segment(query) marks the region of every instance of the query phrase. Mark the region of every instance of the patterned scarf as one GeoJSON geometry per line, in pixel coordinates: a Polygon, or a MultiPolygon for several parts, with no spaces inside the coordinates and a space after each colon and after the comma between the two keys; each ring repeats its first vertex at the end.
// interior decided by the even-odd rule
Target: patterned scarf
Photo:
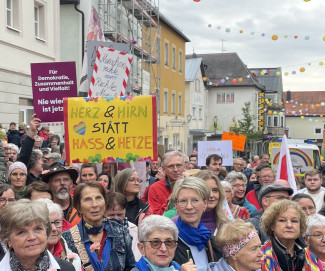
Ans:
{"type": "MultiPolygon", "coordinates": [[[[41,253],[39,258],[38,258],[36,262],[34,271],[43,271],[49,269],[50,265],[50,259],[47,250],[45,250],[45,251],[41,253]]],[[[9,261],[11,270],[20,271],[27,271],[29,270],[25,269],[16,256],[12,248],[9,251],[10,255],[10,259],[9,261]]]]}
{"type": "MultiPolygon", "coordinates": [[[[262,262],[261,270],[264,271],[281,271],[280,265],[277,257],[273,250],[272,245],[270,240],[264,244],[262,248],[263,255],[262,262]]],[[[305,248],[305,259],[304,270],[307,271],[319,271],[319,269],[317,261],[315,257],[309,250],[305,248]]]]}

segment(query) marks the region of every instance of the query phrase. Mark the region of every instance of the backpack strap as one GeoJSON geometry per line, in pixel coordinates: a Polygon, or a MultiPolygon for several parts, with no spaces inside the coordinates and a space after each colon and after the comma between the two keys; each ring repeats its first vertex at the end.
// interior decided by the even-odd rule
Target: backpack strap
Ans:
{"type": "Polygon", "coordinates": [[[82,263],[82,265],[85,271],[95,271],[90,261],[86,250],[83,243],[82,244],[81,238],[78,227],[78,225],[75,226],[69,229],[70,233],[71,231],[72,238],[74,242],[76,248],[78,252],[78,254],[82,263]]]}

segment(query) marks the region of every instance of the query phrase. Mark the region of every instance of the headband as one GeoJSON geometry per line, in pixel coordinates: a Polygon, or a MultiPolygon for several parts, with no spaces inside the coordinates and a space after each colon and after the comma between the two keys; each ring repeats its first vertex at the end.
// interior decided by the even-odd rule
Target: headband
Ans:
{"type": "Polygon", "coordinates": [[[240,237],[239,242],[235,244],[228,243],[223,247],[222,251],[225,258],[232,256],[233,256],[242,248],[251,240],[255,237],[259,235],[258,234],[256,231],[251,230],[248,234],[245,235],[240,237]]]}

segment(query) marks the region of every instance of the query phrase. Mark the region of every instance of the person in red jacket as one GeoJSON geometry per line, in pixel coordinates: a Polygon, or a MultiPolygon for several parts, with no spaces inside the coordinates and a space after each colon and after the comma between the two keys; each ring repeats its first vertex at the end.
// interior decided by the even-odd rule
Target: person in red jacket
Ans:
{"type": "Polygon", "coordinates": [[[258,181],[260,182],[259,183],[254,185],[254,189],[248,192],[246,196],[246,199],[257,208],[258,211],[262,209],[258,201],[258,198],[261,188],[266,185],[274,183],[275,179],[275,176],[271,168],[264,168],[260,171],[260,175],[258,181]]]}
{"type": "Polygon", "coordinates": [[[172,151],[166,153],[163,158],[161,166],[166,176],[165,178],[152,184],[149,190],[148,195],[148,201],[154,214],[161,215],[163,214],[167,206],[168,200],[171,194],[173,185],[178,179],[182,177],[185,170],[184,165],[184,157],[182,153],[178,151],[172,151]]]}

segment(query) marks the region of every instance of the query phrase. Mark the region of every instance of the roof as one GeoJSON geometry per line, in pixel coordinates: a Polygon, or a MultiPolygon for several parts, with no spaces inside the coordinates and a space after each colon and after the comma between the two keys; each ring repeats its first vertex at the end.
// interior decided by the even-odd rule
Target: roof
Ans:
{"type": "Polygon", "coordinates": [[[205,69],[205,73],[208,80],[208,87],[215,87],[217,83],[219,87],[231,87],[235,86],[239,87],[248,86],[254,86],[264,91],[264,87],[261,85],[236,53],[215,53],[211,54],[198,54],[193,57],[198,57],[203,59],[205,69]],[[233,79],[237,79],[237,83],[235,85],[232,81],[233,79]],[[222,79],[226,81],[222,84],[222,79]]]}
{"type": "Polygon", "coordinates": [[[192,82],[195,80],[197,73],[200,68],[200,66],[202,62],[202,58],[193,58],[191,59],[186,59],[185,64],[185,82],[192,82]]]}
{"type": "Polygon", "coordinates": [[[287,117],[294,116],[307,116],[311,117],[314,116],[325,115],[325,91],[302,91],[296,92],[288,91],[283,93],[283,98],[286,115],[287,117]]]}
{"type": "Polygon", "coordinates": [[[283,91],[282,77],[281,72],[281,68],[279,67],[277,68],[251,68],[249,69],[253,74],[260,84],[264,86],[265,87],[266,93],[274,93],[274,92],[278,93],[282,93],[283,91]],[[263,73],[263,75],[260,74],[263,73]]]}
{"type": "Polygon", "coordinates": [[[177,27],[164,15],[160,12],[159,13],[159,20],[163,22],[173,30],[180,36],[186,41],[184,42],[190,42],[190,39],[177,27]]]}

